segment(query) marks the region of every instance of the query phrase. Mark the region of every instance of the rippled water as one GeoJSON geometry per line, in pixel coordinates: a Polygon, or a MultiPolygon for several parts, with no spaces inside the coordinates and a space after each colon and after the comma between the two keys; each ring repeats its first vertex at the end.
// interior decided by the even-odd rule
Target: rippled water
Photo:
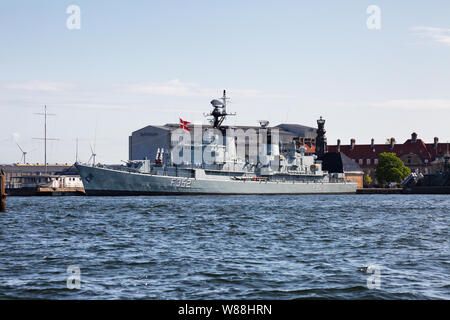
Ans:
{"type": "Polygon", "coordinates": [[[27,198],[11,197],[7,199],[8,212],[0,215],[0,298],[93,299],[294,299],[298,298],[377,299],[450,299],[450,254],[449,250],[450,196],[416,195],[307,195],[301,196],[281,196],[111,197],[45,197],[27,198]],[[81,289],[67,290],[67,268],[72,264],[81,269],[81,289]],[[368,289],[366,267],[373,265],[380,266],[380,289],[368,289]]]}

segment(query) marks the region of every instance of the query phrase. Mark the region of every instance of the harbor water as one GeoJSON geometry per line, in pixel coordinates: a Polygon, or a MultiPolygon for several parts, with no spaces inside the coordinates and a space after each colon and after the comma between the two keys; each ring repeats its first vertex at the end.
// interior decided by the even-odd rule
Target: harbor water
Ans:
{"type": "Polygon", "coordinates": [[[0,213],[0,299],[301,299],[305,298],[348,299],[450,299],[450,252],[449,248],[450,200],[449,195],[303,195],[299,196],[173,196],[135,197],[11,197],[7,199],[7,213],[0,213]],[[67,270],[78,270],[79,286],[70,286],[78,283],[67,270]]]}

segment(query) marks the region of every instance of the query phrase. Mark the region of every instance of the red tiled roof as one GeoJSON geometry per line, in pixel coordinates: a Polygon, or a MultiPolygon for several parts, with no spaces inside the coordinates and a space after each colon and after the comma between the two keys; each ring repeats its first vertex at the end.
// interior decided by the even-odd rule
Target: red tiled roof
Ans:
{"type": "Polygon", "coordinates": [[[450,143],[438,143],[436,149],[434,143],[429,143],[431,144],[426,144],[427,149],[431,155],[431,156],[433,160],[446,154],[450,149],[450,143]]]}
{"type": "MultiPolygon", "coordinates": [[[[436,148],[434,147],[434,143],[426,144],[420,139],[416,139],[414,142],[412,139],[408,139],[402,144],[394,144],[393,148],[392,150],[390,144],[373,144],[373,148],[371,144],[355,144],[353,150],[350,145],[340,145],[340,151],[344,153],[349,157],[353,159],[376,159],[380,153],[387,152],[393,152],[400,156],[412,153],[417,155],[423,160],[433,161],[438,157],[444,155],[447,151],[449,143],[438,143],[436,148]]],[[[328,152],[337,152],[337,145],[328,145],[328,152]]]]}

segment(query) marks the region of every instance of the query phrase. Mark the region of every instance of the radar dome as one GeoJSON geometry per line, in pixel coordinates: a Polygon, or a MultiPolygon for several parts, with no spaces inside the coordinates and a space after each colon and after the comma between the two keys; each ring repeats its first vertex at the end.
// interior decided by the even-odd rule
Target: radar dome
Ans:
{"type": "Polygon", "coordinates": [[[218,107],[223,107],[223,102],[222,102],[219,100],[215,99],[210,102],[213,106],[213,107],[217,108],[218,107]]]}

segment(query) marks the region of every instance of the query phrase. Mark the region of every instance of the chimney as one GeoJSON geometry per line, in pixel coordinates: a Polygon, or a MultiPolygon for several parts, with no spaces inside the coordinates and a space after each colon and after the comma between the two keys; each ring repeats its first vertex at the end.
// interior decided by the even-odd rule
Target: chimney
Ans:
{"type": "Polygon", "coordinates": [[[341,140],[339,139],[337,139],[337,152],[341,152],[340,151],[341,140]]]}
{"type": "Polygon", "coordinates": [[[413,132],[411,135],[411,138],[412,142],[416,142],[417,140],[417,133],[413,132]]]}
{"type": "Polygon", "coordinates": [[[437,151],[439,139],[438,137],[434,137],[434,149],[436,149],[437,151]]]}
{"type": "Polygon", "coordinates": [[[355,139],[353,138],[350,140],[351,144],[351,150],[354,150],[355,144],[355,139]]]}
{"type": "Polygon", "coordinates": [[[390,140],[390,149],[393,150],[394,148],[395,142],[395,138],[392,137],[390,140]]]}
{"type": "Polygon", "coordinates": [[[374,138],[372,138],[371,141],[371,149],[374,150],[374,138]]]}

